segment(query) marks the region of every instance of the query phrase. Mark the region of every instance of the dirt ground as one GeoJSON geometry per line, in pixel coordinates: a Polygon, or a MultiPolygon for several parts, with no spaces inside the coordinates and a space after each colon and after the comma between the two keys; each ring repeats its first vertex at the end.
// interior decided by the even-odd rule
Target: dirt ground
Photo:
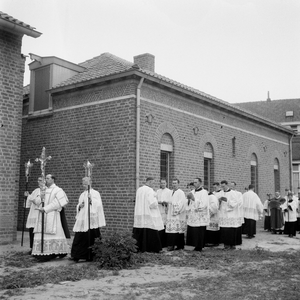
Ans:
{"type": "MultiPolygon", "coordinates": [[[[23,299],[27,300],[54,299],[86,299],[90,300],[103,299],[111,299],[115,300],[120,299],[154,299],[151,290],[151,286],[161,283],[167,287],[169,282],[191,280],[205,276],[213,277],[223,275],[216,272],[187,267],[175,268],[168,266],[150,266],[132,270],[123,270],[118,272],[106,271],[105,277],[95,280],[83,280],[75,282],[62,282],[59,284],[49,284],[29,289],[24,289],[21,295],[13,295],[9,299],[23,299]]],[[[294,238],[289,238],[284,235],[274,235],[258,227],[255,239],[243,239],[243,244],[237,248],[243,250],[257,247],[274,252],[279,251],[291,252],[300,250],[300,235],[294,238]]],[[[24,251],[28,250],[28,243],[27,232],[25,235],[24,246],[20,247],[21,233],[18,231],[18,238],[15,243],[7,245],[0,245],[0,255],[8,251],[24,251]]],[[[65,258],[63,259],[56,259],[42,264],[45,266],[62,266],[75,263],[65,258]]],[[[177,299],[197,299],[193,295],[189,295],[189,289],[182,291],[182,298],[177,299]]],[[[170,293],[162,293],[159,295],[155,294],[155,298],[162,300],[172,298],[170,293]]],[[[8,299],[3,296],[3,291],[0,291],[0,299],[8,299]]],[[[185,251],[191,251],[192,247],[186,247],[185,251]]],[[[208,247],[202,251],[211,251],[208,247]]],[[[172,253],[165,253],[161,255],[172,255],[172,253]]]]}

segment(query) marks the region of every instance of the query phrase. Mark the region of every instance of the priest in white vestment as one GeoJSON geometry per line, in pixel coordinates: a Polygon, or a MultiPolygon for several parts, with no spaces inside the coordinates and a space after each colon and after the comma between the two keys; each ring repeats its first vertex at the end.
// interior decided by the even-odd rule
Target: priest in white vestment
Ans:
{"type": "Polygon", "coordinates": [[[219,216],[219,203],[218,199],[214,193],[210,192],[208,195],[209,199],[209,208],[210,218],[209,223],[206,227],[205,240],[205,247],[218,246],[220,242],[220,237],[219,216]]]}
{"type": "Polygon", "coordinates": [[[286,234],[290,237],[292,237],[296,236],[297,216],[298,200],[293,194],[290,190],[288,193],[286,197],[285,196],[286,201],[282,204],[282,209],[284,213],[284,234],[286,234]]]}
{"type": "Polygon", "coordinates": [[[195,246],[194,251],[202,251],[205,243],[205,238],[206,226],[209,225],[210,216],[209,209],[209,201],[208,192],[203,187],[201,178],[194,178],[194,185],[195,189],[191,192],[193,196],[186,207],[188,217],[187,222],[187,232],[186,245],[195,246]]]}
{"type": "Polygon", "coordinates": [[[169,204],[168,205],[168,210],[166,226],[167,239],[168,251],[179,250],[184,249],[185,242],[184,238],[184,234],[186,230],[186,212],[187,200],[183,191],[179,187],[179,180],[175,178],[172,182],[172,191],[169,204]]]}
{"type": "Polygon", "coordinates": [[[138,188],[136,195],[134,218],[133,232],[133,236],[137,241],[138,250],[142,252],[152,252],[159,253],[162,249],[162,247],[159,235],[159,231],[163,230],[164,226],[162,218],[159,210],[157,198],[155,197],[155,193],[153,189],[154,179],[153,177],[148,177],[144,186],[138,188]]]}
{"type": "Polygon", "coordinates": [[[265,200],[263,205],[264,207],[264,230],[271,231],[271,214],[269,206],[269,203],[271,199],[271,194],[267,194],[268,198],[268,199],[265,200]]]}
{"type": "Polygon", "coordinates": [[[238,244],[237,235],[237,231],[241,224],[240,221],[240,212],[239,210],[240,200],[237,194],[228,187],[228,182],[224,179],[221,183],[222,191],[217,194],[219,201],[219,224],[221,231],[221,242],[224,243],[224,250],[236,249],[236,245],[238,244]]]}
{"type": "Polygon", "coordinates": [[[44,207],[41,206],[41,202],[37,202],[39,213],[34,230],[34,242],[32,251],[32,255],[39,257],[44,260],[55,258],[57,256],[64,257],[71,251],[66,238],[70,238],[69,230],[67,226],[63,208],[68,204],[68,199],[64,191],[55,184],[55,176],[48,174],[46,177],[46,185],[44,207]],[[42,235],[42,215],[44,212],[44,225],[43,248],[43,252],[41,247],[42,235]]]}
{"type": "Polygon", "coordinates": [[[27,217],[26,226],[29,230],[30,249],[31,249],[29,253],[31,254],[32,252],[34,236],[34,228],[39,214],[39,210],[36,209],[41,202],[40,196],[41,194],[41,189],[43,185],[43,179],[44,178],[40,177],[38,179],[38,183],[39,187],[34,190],[30,195],[27,195],[26,206],[26,208],[29,208],[29,212],[27,217]]]}
{"type": "Polygon", "coordinates": [[[254,191],[254,186],[250,184],[248,188],[248,191],[243,194],[243,206],[244,210],[245,226],[245,233],[247,234],[247,238],[254,238],[256,233],[256,222],[263,214],[263,205],[260,199],[256,193],[254,191]]]}
{"type": "Polygon", "coordinates": [[[236,188],[236,182],[232,181],[230,184],[231,190],[235,192],[236,193],[239,200],[238,211],[239,215],[240,225],[236,230],[237,237],[236,238],[236,245],[241,245],[242,243],[242,234],[244,234],[244,226],[245,224],[243,210],[243,194],[239,191],[236,188]]]}
{"type": "Polygon", "coordinates": [[[165,230],[167,218],[168,204],[170,200],[171,192],[171,191],[167,186],[166,179],[161,179],[160,182],[160,189],[158,189],[156,193],[160,212],[164,226],[164,229],[160,231],[159,232],[161,243],[163,248],[167,246],[167,240],[165,230]]]}
{"type": "Polygon", "coordinates": [[[106,224],[102,202],[100,194],[98,191],[91,188],[92,180],[88,177],[84,177],[82,180],[82,185],[85,191],[80,195],[76,210],[76,221],[74,225],[73,230],[75,234],[71,250],[71,258],[77,263],[80,259],[84,259],[91,262],[93,255],[91,248],[94,244],[96,238],[101,238],[100,228],[106,226],[106,224]],[[90,205],[90,218],[89,218],[88,214],[88,205],[90,205]],[[88,192],[89,185],[91,190],[88,192]],[[90,228],[89,225],[89,220],[90,219],[90,228]],[[90,202],[89,199],[89,194],[90,196],[90,202]]]}

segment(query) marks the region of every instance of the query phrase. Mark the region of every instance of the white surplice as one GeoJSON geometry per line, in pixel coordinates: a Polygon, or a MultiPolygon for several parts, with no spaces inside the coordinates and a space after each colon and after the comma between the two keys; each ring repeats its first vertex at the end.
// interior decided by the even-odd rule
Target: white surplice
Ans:
{"type": "Polygon", "coordinates": [[[207,190],[206,190],[202,188],[202,189],[198,191],[194,190],[191,192],[194,196],[195,200],[191,200],[189,205],[185,206],[188,214],[187,225],[191,227],[207,226],[209,223],[210,218],[209,207],[209,198],[207,190]]]}
{"type": "MultiPolygon", "coordinates": [[[[99,192],[91,188],[90,191],[91,200],[90,209],[90,229],[94,229],[106,226],[106,224],[101,197],[99,192]]],[[[76,217],[76,221],[73,228],[73,232],[88,232],[88,191],[86,190],[80,195],[78,203],[76,209],[77,214],[76,217]],[[80,208],[80,203],[84,203],[84,207],[80,208]]]]}
{"type": "Polygon", "coordinates": [[[30,195],[28,195],[26,203],[26,208],[30,208],[29,211],[26,224],[26,228],[34,228],[36,224],[39,213],[39,211],[35,208],[38,208],[41,202],[40,196],[41,192],[40,193],[40,188],[36,188],[30,195]]]}
{"type": "Polygon", "coordinates": [[[237,194],[233,191],[229,189],[225,192],[223,190],[216,194],[217,198],[223,197],[227,198],[227,202],[223,201],[220,203],[219,212],[219,225],[220,227],[229,228],[237,228],[241,226],[240,213],[239,208],[240,204],[240,200],[237,194]]]}
{"type": "Polygon", "coordinates": [[[181,189],[177,189],[176,191],[172,191],[171,197],[170,198],[170,202],[168,205],[168,210],[166,228],[166,233],[185,233],[187,224],[186,221],[186,212],[187,200],[184,193],[181,189]]]}
{"type": "Polygon", "coordinates": [[[158,189],[157,192],[158,205],[160,212],[164,225],[166,225],[168,208],[168,204],[163,204],[162,202],[168,203],[170,202],[171,190],[167,188],[163,188],[165,189],[158,189]]]}
{"type": "Polygon", "coordinates": [[[297,215],[298,199],[294,196],[293,195],[292,202],[288,202],[287,196],[286,198],[285,196],[286,201],[281,206],[283,211],[286,209],[289,211],[285,212],[284,213],[284,221],[287,222],[293,222],[297,221],[297,215]],[[290,205],[290,209],[289,207],[290,205]]]}
{"type": "Polygon", "coordinates": [[[210,221],[206,228],[207,230],[212,231],[217,231],[220,229],[219,224],[219,202],[217,197],[213,194],[212,194],[208,196],[209,198],[209,207],[210,217],[210,221]]]}
{"type": "Polygon", "coordinates": [[[255,220],[255,221],[259,220],[259,218],[263,213],[263,205],[260,199],[256,193],[254,191],[250,190],[243,194],[243,198],[244,216],[245,218],[255,220]]]}
{"type": "Polygon", "coordinates": [[[156,199],[154,190],[150,186],[144,185],[137,190],[136,197],[135,206],[134,219],[134,223],[133,228],[147,228],[160,231],[164,229],[164,225],[162,219],[159,209],[157,199],[156,199]]]}

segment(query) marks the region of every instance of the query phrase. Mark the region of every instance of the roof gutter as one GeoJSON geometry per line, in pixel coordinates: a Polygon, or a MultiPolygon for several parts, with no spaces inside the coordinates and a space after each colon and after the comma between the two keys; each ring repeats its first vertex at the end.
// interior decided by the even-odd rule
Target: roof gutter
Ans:
{"type": "Polygon", "coordinates": [[[293,191],[293,180],[292,182],[293,175],[292,158],[292,139],[294,138],[295,134],[293,134],[290,139],[289,144],[289,163],[290,173],[289,171],[290,175],[290,190],[293,191]]]}
{"type": "Polygon", "coordinates": [[[42,33],[39,32],[34,30],[14,23],[0,18],[0,29],[14,33],[24,34],[35,38],[40,37],[42,33]]]}
{"type": "Polygon", "coordinates": [[[142,77],[137,87],[137,89],[136,96],[137,94],[136,101],[136,191],[139,187],[140,177],[140,108],[141,102],[140,98],[141,92],[141,87],[144,81],[144,78],[142,77]]]}
{"type": "Polygon", "coordinates": [[[293,131],[286,128],[285,127],[264,119],[249,112],[244,111],[238,108],[220,100],[218,100],[211,96],[198,94],[194,92],[171,83],[163,80],[142,72],[133,68],[125,71],[94,79],[87,81],[75,83],[66,86],[51,88],[53,89],[47,90],[52,94],[68,91],[66,90],[84,88],[85,86],[89,86],[101,83],[109,80],[113,80],[122,77],[135,75],[139,77],[143,77],[145,81],[148,80],[164,86],[176,91],[180,92],[191,97],[204,101],[210,105],[218,106],[231,112],[236,114],[261,123],[280,130],[293,135],[293,131]]]}

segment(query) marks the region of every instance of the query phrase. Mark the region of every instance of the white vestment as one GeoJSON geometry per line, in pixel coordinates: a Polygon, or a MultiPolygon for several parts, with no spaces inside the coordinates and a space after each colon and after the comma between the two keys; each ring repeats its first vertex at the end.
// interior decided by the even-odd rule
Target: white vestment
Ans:
{"type": "Polygon", "coordinates": [[[241,226],[240,213],[239,208],[240,204],[240,200],[237,194],[233,191],[229,189],[229,190],[225,192],[223,190],[217,194],[218,199],[220,199],[220,197],[224,197],[228,200],[227,201],[223,201],[220,203],[219,212],[219,225],[220,227],[231,228],[237,228],[241,226]]]}
{"type": "Polygon", "coordinates": [[[167,215],[168,208],[168,204],[165,204],[170,202],[171,190],[167,188],[163,188],[165,189],[158,189],[157,192],[158,205],[160,212],[164,225],[166,225],[167,215]],[[163,204],[163,201],[164,202],[166,203],[163,204]]]}
{"type": "MultiPolygon", "coordinates": [[[[106,226],[105,218],[103,208],[101,197],[99,192],[91,188],[90,191],[91,200],[92,204],[90,204],[90,229],[95,229],[101,227],[106,226]]],[[[73,232],[88,232],[88,191],[86,190],[80,195],[77,207],[76,208],[77,213],[76,217],[76,221],[73,228],[73,232]],[[80,208],[80,203],[84,203],[84,207],[80,208]]]]}
{"type": "Polygon", "coordinates": [[[269,199],[265,200],[263,205],[264,211],[264,215],[267,216],[271,216],[271,214],[269,206],[269,200],[267,200],[269,199]]]}
{"type": "Polygon", "coordinates": [[[242,226],[243,223],[244,225],[244,219],[243,202],[243,194],[240,192],[236,190],[233,191],[236,193],[239,200],[237,201],[239,202],[238,207],[239,218],[240,222],[240,226],[242,226]]]}
{"type": "Polygon", "coordinates": [[[68,199],[66,195],[63,190],[54,184],[46,189],[45,195],[44,210],[45,210],[44,217],[44,236],[43,253],[41,253],[41,234],[42,214],[43,213],[39,212],[37,221],[34,230],[34,243],[32,251],[32,255],[66,254],[70,252],[70,248],[67,242],[64,231],[62,226],[60,214],[61,208],[68,204],[68,199]]]}
{"type": "Polygon", "coordinates": [[[184,193],[181,189],[177,189],[176,191],[171,191],[170,203],[168,205],[168,210],[166,228],[166,233],[184,233],[186,230],[186,212],[187,200],[184,193]]]}
{"type": "Polygon", "coordinates": [[[260,199],[256,193],[254,191],[250,190],[243,194],[243,198],[244,216],[245,218],[255,220],[255,221],[259,220],[259,215],[260,217],[263,213],[263,205],[260,199]]]}
{"type": "Polygon", "coordinates": [[[220,229],[219,224],[219,202],[217,197],[213,194],[212,194],[208,196],[209,198],[209,207],[210,217],[210,221],[206,229],[210,231],[217,231],[220,229]]]}
{"type": "Polygon", "coordinates": [[[134,219],[134,223],[133,228],[147,228],[159,231],[164,229],[164,225],[162,219],[158,206],[158,202],[155,197],[154,190],[150,187],[145,185],[137,189],[135,205],[134,219]]]}
{"type": "Polygon", "coordinates": [[[281,206],[283,211],[286,209],[289,211],[285,212],[284,213],[284,221],[287,222],[293,222],[297,221],[297,213],[298,201],[296,197],[294,196],[293,195],[292,202],[288,202],[288,200],[286,196],[285,198],[286,200],[285,203],[281,204],[283,205],[281,206]],[[289,205],[290,207],[290,208],[288,207],[289,205]]]}
{"type": "Polygon", "coordinates": [[[39,211],[35,209],[40,205],[41,201],[40,196],[40,188],[36,188],[30,195],[28,195],[26,203],[26,208],[30,208],[26,224],[26,228],[34,228],[38,218],[39,212],[39,211]]]}
{"type": "Polygon", "coordinates": [[[194,190],[190,193],[194,194],[195,200],[191,200],[189,205],[185,206],[188,213],[187,225],[192,227],[207,226],[209,223],[210,218],[209,207],[209,201],[208,192],[204,189],[203,188],[199,191],[194,190]]]}

